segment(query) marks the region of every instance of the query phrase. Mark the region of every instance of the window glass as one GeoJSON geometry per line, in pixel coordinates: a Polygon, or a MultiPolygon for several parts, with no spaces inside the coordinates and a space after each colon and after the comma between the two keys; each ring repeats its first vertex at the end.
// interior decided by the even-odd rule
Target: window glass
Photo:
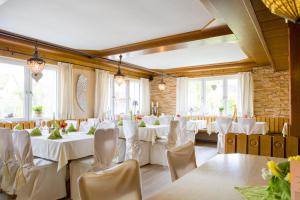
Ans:
{"type": "Polygon", "coordinates": [[[188,92],[189,95],[188,100],[189,108],[189,113],[193,115],[199,115],[201,110],[203,110],[202,105],[202,81],[199,79],[193,79],[189,81],[188,92]]]}
{"type": "Polygon", "coordinates": [[[12,119],[17,118],[24,118],[24,100],[25,102],[24,93],[24,67],[22,66],[12,64],[0,63],[0,118],[12,119]]]}
{"type": "Polygon", "coordinates": [[[140,91],[140,85],[139,80],[130,80],[129,83],[129,109],[132,110],[133,114],[135,114],[139,111],[140,101],[139,103],[140,91]]]}
{"type": "Polygon", "coordinates": [[[206,111],[206,113],[213,115],[217,115],[220,107],[224,107],[223,94],[223,80],[207,80],[206,83],[205,93],[206,99],[205,105],[206,111]]]}
{"type": "Polygon", "coordinates": [[[226,112],[228,115],[232,115],[234,111],[234,109],[237,105],[238,93],[238,80],[237,78],[227,79],[227,100],[226,104],[227,108],[226,107],[226,112]]]}
{"type": "Polygon", "coordinates": [[[127,84],[128,86],[127,82],[122,84],[123,85],[118,85],[115,81],[114,86],[114,111],[115,115],[123,114],[127,113],[127,84]]]}
{"type": "MultiPolygon", "coordinates": [[[[43,117],[46,118],[51,118],[53,115],[53,113],[57,113],[57,93],[58,95],[57,88],[57,79],[58,79],[57,75],[57,71],[54,69],[44,69],[42,73],[43,75],[41,79],[37,82],[36,81],[32,79],[32,106],[42,106],[43,108],[43,117]]],[[[36,117],[35,116],[34,112],[32,112],[32,118],[36,117]]]]}

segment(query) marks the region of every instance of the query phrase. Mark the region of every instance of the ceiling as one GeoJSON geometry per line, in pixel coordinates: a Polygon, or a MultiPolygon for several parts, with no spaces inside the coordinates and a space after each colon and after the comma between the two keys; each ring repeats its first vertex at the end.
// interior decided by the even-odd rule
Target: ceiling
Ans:
{"type": "Polygon", "coordinates": [[[86,0],[88,1],[60,0],[10,0],[0,6],[0,29],[31,37],[53,43],[77,49],[96,50],[100,50],[157,38],[201,29],[204,26],[213,18],[199,0],[150,0],[132,0],[128,1],[120,0],[86,0]]]}

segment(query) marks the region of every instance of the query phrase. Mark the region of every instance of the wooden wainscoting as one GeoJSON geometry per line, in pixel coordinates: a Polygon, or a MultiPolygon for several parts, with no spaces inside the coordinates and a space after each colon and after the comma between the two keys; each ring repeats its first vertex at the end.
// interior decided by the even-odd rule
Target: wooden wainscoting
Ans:
{"type": "Polygon", "coordinates": [[[284,125],[284,123],[289,123],[289,118],[287,117],[277,117],[261,116],[256,116],[256,121],[259,122],[266,122],[268,124],[269,128],[269,133],[281,133],[284,125]]]}
{"type": "Polygon", "coordinates": [[[273,136],[267,135],[258,135],[254,134],[250,135],[229,133],[225,135],[225,153],[237,153],[248,154],[277,157],[285,158],[288,157],[298,155],[299,151],[299,140],[297,137],[291,136],[284,137],[280,135],[273,136]]]}

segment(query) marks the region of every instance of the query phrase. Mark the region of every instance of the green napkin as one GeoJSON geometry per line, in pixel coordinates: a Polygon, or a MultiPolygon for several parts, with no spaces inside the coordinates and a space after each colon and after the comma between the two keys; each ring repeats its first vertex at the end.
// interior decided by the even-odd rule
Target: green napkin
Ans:
{"type": "Polygon", "coordinates": [[[35,128],[31,131],[30,136],[41,136],[42,134],[40,129],[39,128],[35,128]]]}
{"type": "Polygon", "coordinates": [[[53,126],[54,129],[59,129],[60,127],[58,123],[56,122],[58,121],[54,121],[53,126]]]}
{"type": "Polygon", "coordinates": [[[95,127],[91,127],[88,132],[87,135],[94,135],[96,130],[96,128],[95,127]]]}
{"type": "Polygon", "coordinates": [[[142,119],[139,124],[139,127],[146,127],[146,124],[142,119]]]}
{"type": "Polygon", "coordinates": [[[62,137],[59,131],[59,129],[53,129],[55,130],[51,131],[51,133],[48,138],[49,139],[55,140],[56,139],[62,139],[62,137]]]}
{"type": "Polygon", "coordinates": [[[14,128],[14,130],[23,130],[23,126],[22,128],[21,124],[18,123],[14,128]]]}
{"type": "Polygon", "coordinates": [[[119,126],[123,126],[123,120],[119,120],[117,124],[119,126]]]}
{"type": "Polygon", "coordinates": [[[72,123],[67,130],[67,132],[76,132],[77,130],[72,123]]]}
{"type": "Polygon", "coordinates": [[[273,198],[268,197],[268,195],[267,186],[254,186],[250,187],[235,187],[235,188],[241,195],[245,200],[273,200],[273,198]]]}
{"type": "Polygon", "coordinates": [[[158,119],[154,121],[153,125],[160,125],[160,121],[158,119]]]}

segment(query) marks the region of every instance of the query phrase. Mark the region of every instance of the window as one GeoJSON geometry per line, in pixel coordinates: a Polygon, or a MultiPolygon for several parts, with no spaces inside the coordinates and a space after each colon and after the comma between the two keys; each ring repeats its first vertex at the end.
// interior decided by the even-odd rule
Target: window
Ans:
{"type": "Polygon", "coordinates": [[[26,63],[21,61],[1,59],[0,62],[0,120],[14,121],[27,120],[34,119],[34,113],[31,111],[33,106],[43,106],[43,118],[52,118],[54,112],[58,114],[58,93],[59,75],[57,70],[54,66],[48,65],[46,67],[43,71],[43,75],[41,79],[37,82],[31,78],[31,72],[26,68],[26,63]]]}
{"type": "Polygon", "coordinates": [[[114,115],[125,114],[132,110],[133,114],[138,113],[139,109],[139,104],[140,88],[140,84],[139,80],[133,79],[128,79],[130,80],[126,80],[123,84],[119,86],[115,81],[114,86],[114,106],[113,111],[114,109],[114,115]]]}
{"type": "Polygon", "coordinates": [[[189,90],[188,95],[189,113],[193,115],[219,115],[219,108],[223,107],[225,115],[233,115],[234,108],[237,104],[238,94],[238,80],[237,76],[222,76],[224,77],[203,78],[189,79],[189,83],[188,87],[189,90]]]}

